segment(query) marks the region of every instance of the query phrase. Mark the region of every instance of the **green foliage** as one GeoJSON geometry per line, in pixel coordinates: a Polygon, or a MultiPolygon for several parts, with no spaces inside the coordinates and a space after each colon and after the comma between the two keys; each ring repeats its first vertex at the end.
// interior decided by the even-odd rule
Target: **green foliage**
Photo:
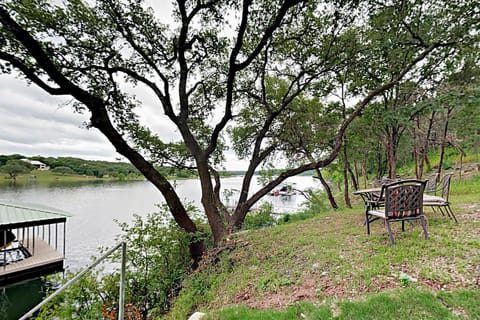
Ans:
{"type": "Polygon", "coordinates": [[[18,175],[28,173],[33,169],[33,166],[29,163],[25,161],[19,160],[7,160],[5,164],[6,165],[1,166],[0,168],[0,172],[2,172],[7,173],[10,177],[11,179],[15,180],[18,175]]]}
{"type": "Polygon", "coordinates": [[[297,221],[306,220],[312,218],[321,214],[322,213],[327,212],[329,207],[327,203],[328,201],[326,193],[324,190],[315,190],[309,189],[305,190],[307,198],[310,199],[306,203],[306,209],[294,214],[286,214],[277,222],[281,224],[284,223],[289,223],[297,221]]]}
{"type": "MultiPolygon", "coordinates": [[[[91,113],[90,125],[104,133],[117,150],[132,159],[138,167],[167,164],[179,168],[198,168],[205,198],[214,194],[208,167],[221,165],[224,161],[225,142],[229,127],[234,151],[249,161],[251,172],[280,158],[288,159],[291,170],[280,178],[315,166],[326,165],[334,160],[345,127],[367,103],[395,85],[401,94],[394,96],[402,98],[415,87],[415,81],[430,75],[429,84],[441,78],[447,71],[456,67],[462,56],[448,59],[460,50],[475,52],[477,40],[477,1],[340,1],[247,1],[243,7],[236,1],[205,1],[172,2],[172,21],[163,21],[147,1],[131,0],[87,1],[3,0],[0,9],[0,73],[10,73],[15,70],[50,94],[71,95],[73,111],[91,113]],[[152,106],[148,121],[152,128],[142,126],[137,108],[144,103],[152,106]],[[165,119],[179,135],[163,137],[152,129],[163,128],[165,119]],[[135,96],[137,88],[149,89],[150,94],[135,96]],[[433,66],[436,74],[429,73],[433,66]],[[358,109],[352,113],[354,103],[358,109]]],[[[220,239],[228,229],[212,201],[203,201],[216,239],[220,239]]],[[[100,169],[100,165],[81,168],[63,163],[78,173],[100,177],[115,174],[100,169]]],[[[405,113],[385,112],[385,124],[404,123],[405,113]]],[[[177,221],[187,221],[181,205],[170,205],[177,221]]],[[[158,177],[159,171],[142,170],[151,182],[158,177]]],[[[175,203],[178,198],[168,187],[162,192],[175,203]]],[[[245,181],[244,195],[252,181],[245,181]]],[[[232,221],[237,226],[244,221],[232,221]]],[[[129,175],[122,171],[122,178],[129,175]]]]}
{"type": "Polygon", "coordinates": [[[69,167],[63,166],[59,166],[54,168],[50,171],[57,173],[64,174],[74,174],[75,172],[69,167]]]}
{"type": "MultiPolygon", "coordinates": [[[[103,319],[102,310],[103,306],[114,304],[116,300],[118,306],[118,283],[112,283],[113,277],[102,274],[102,269],[99,268],[86,274],[67,290],[64,291],[40,310],[36,318],[40,320],[56,318],[61,319],[103,319]],[[112,284],[117,290],[116,292],[111,289],[112,284]]],[[[73,278],[76,274],[71,271],[66,271],[64,278],[60,275],[48,276],[48,282],[62,284],[73,278]]]]}
{"type": "Polygon", "coordinates": [[[12,154],[10,155],[0,155],[0,166],[1,166],[5,165],[7,161],[12,160],[19,160],[25,158],[23,155],[17,154],[12,154]]]}
{"type": "Polygon", "coordinates": [[[127,295],[131,303],[145,315],[150,314],[161,314],[170,308],[169,300],[176,292],[189,267],[189,239],[185,232],[181,231],[168,217],[166,211],[159,214],[150,214],[144,220],[139,216],[135,215],[133,225],[129,225],[125,223],[120,223],[123,232],[119,239],[126,242],[128,247],[128,256],[129,266],[127,276],[128,280],[127,295]]]}
{"type": "MultiPolygon", "coordinates": [[[[161,315],[170,308],[170,301],[180,288],[180,284],[189,271],[190,263],[188,247],[190,238],[170,221],[164,211],[156,214],[150,214],[145,218],[135,215],[132,224],[120,223],[123,232],[117,239],[127,243],[126,295],[125,300],[129,310],[142,315],[142,319],[161,315]]],[[[117,250],[110,262],[110,267],[114,267],[114,272],[105,272],[97,270],[84,277],[43,310],[39,319],[50,319],[55,316],[64,319],[100,319],[118,310],[119,272],[120,254],[117,250]]],[[[74,273],[68,273],[63,282],[73,277],[74,273]]]]}
{"type": "Polygon", "coordinates": [[[120,174],[122,177],[139,176],[140,173],[132,164],[123,162],[111,162],[105,161],[87,160],[71,157],[60,157],[56,158],[52,157],[33,157],[31,158],[45,163],[50,167],[52,171],[67,174],[65,167],[70,168],[73,173],[80,175],[94,176],[99,178],[108,176],[111,177],[119,177],[120,174]]]}
{"type": "Polygon", "coordinates": [[[167,314],[166,319],[184,319],[195,310],[196,306],[201,305],[213,300],[223,289],[223,283],[229,276],[233,270],[233,264],[227,252],[218,255],[214,250],[204,255],[199,267],[195,272],[188,275],[182,285],[182,289],[179,295],[175,300],[171,311],[167,314]]]}
{"type": "Polygon", "coordinates": [[[272,216],[272,211],[273,207],[271,203],[263,203],[259,208],[259,209],[249,213],[244,220],[243,229],[258,229],[274,225],[276,220],[272,216]]]}

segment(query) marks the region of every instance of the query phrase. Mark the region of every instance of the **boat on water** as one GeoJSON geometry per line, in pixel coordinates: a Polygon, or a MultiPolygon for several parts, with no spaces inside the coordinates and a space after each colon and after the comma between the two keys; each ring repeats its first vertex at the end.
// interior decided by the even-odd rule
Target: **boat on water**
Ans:
{"type": "Polygon", "coordinates": [[[292,196],[296,194],[295,184],[282,184],[279,189],[275,189],[269,194],[272,196],[292,196]]]}

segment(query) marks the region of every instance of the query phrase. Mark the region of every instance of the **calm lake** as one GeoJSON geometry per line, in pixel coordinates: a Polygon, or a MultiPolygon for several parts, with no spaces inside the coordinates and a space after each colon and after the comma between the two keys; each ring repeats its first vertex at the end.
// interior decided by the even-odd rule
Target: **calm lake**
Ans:
{"type": "MultiPolygon", "coordinates": [[[[52,185],[41,185],[33,184],[0,187],[0,199],[4,200],[42,204],[64,210],[73,215],[67,221],[66,257],[65,264],[67,269],[78,270],[90,263],[90,256],[99,256],[97,248],[101,246],[111,246],[115,244],[115,236],[121,231],[114,219],[123,222],[131,222],[134,214],[145,216],[149,213],[158,212],[157,205],[164,202],[162,195],[148,181],[138,181],[134,182],[97,182],[74,184],[59,183],[52,185]]],[[[200,185],[198,179],[187,179],[172,182],[181,199],[193,202],[196,206],[200,207],[200,185]]],[[[302,195],[298,194],[290,197],[279,197],[267,196],[262,200],[272,202],[274,212],[296,212],[305,200],[302,195]]],[[[308,188],[320,188],[319,181],[307,175],[288,178],[287,182],[299,190],[304,190],[308,188]]],[[[8,298],[7,306],[2,307],[2,300],[0,305],[0,319],[17,319],[19,315],[13,315],[8,310],[26,303],[12,300],[8,298]]],[[[222,180],[222,190],[238,190],[241,185],[242,177],[230,177],[222,180]]],[[[257,191],[261,187],[255,182],[252,192],[257,191]]],[[[20,290],[18,286],[8,288],[9,292],[20,290]]],[[[3,298],[10,296],[8,292],[3,292],[3,298]]],[[[30,307],[26,307],[24,312],[28,311],[30,307]]],[[[24,296],[25,300],[33,300],[24,296]]],[[[29,290],[27,286],[24,290],[29,290]]]]}

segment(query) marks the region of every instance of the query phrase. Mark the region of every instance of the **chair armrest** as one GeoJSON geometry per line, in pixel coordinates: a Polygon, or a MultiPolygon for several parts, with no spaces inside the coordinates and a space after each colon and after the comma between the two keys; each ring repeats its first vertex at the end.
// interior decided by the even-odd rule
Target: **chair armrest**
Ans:
{"type": "Polygon", "coordinates": [[[383,200],[368,200],[370,201],[366,201],[366,206],[371,209],[376,209],[382,207],[384,207],[385,203],[385,201],[383,200]]]}

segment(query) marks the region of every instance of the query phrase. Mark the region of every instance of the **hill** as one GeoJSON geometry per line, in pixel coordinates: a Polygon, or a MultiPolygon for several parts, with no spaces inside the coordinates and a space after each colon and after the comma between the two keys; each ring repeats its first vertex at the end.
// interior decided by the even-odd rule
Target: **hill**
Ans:
{"type": "Polygon", "coordinates": [[[353,209],[344,209],[319,213],[312,219],[255,230],[240,232],[232,237],[210,257],[206,258],[200,271],[193,274],[184,282],[183,288],[168,319],[185,318],[194,311],[208,312],[204,319],[339,319],[422,319],[449,318],[480,319],[480,277],[480,174],[474,171],[467,180],[456,175],[451,188],[451,199],[459,224],[440,214],[427,209],[429,239],[423,240],[420,226],[409,226],[403,234],[399,225],[393,225],[397,245],[390,246],[384,225],[379,222],[373,224],[372,234],[368,236],[363,225],[364,212],[361,204],[358,200],[353,209]]]}

